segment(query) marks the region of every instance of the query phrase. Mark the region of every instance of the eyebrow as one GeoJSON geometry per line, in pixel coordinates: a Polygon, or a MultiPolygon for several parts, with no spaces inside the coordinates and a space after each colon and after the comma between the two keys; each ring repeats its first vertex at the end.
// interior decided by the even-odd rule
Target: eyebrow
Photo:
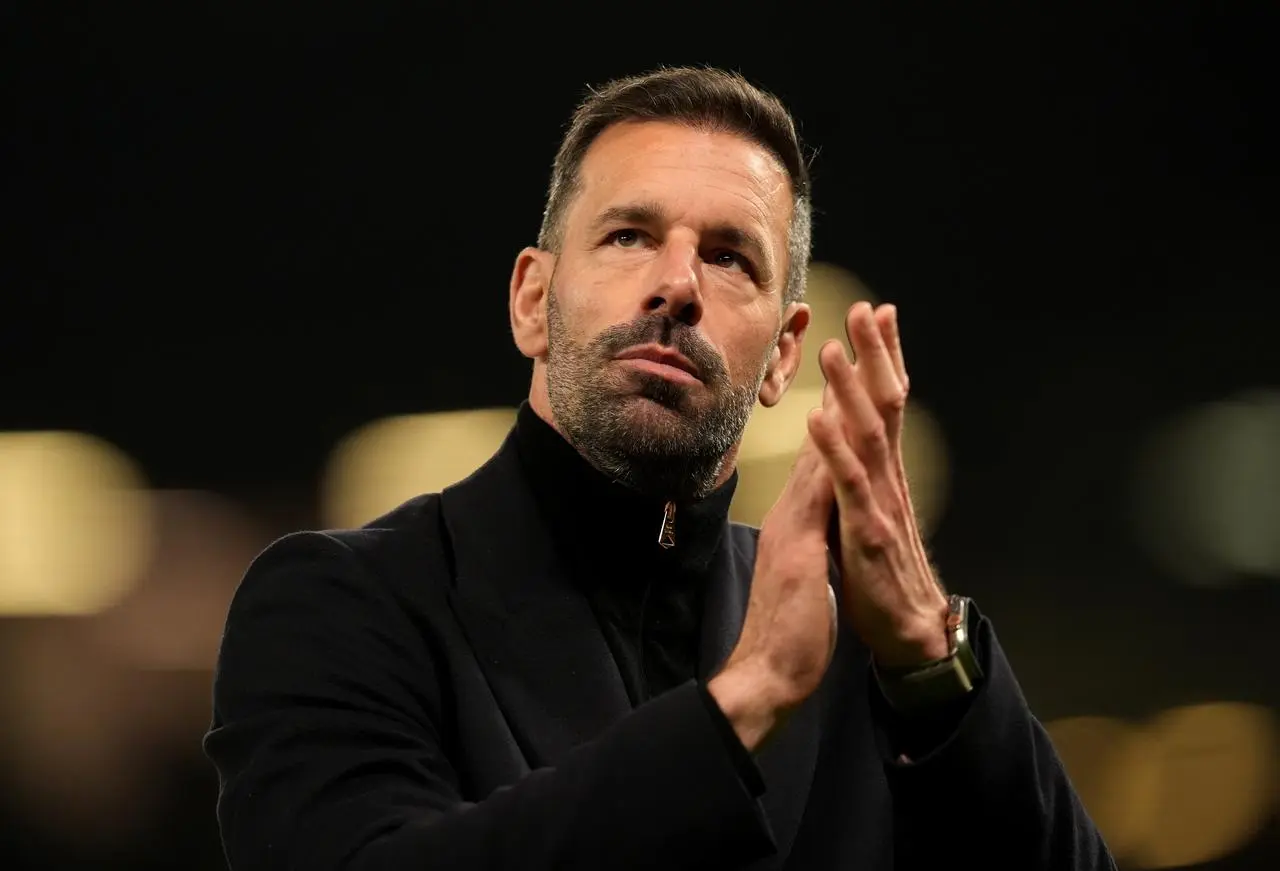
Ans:
{"type": "MultiPolygon", "coordinates": [[[[727,247],[744,250],[752,254],[764,276],[771,280],[774,272],[774,264],[768,248],[758,234],[740,226],[728,223],[721,223],[709,227],[704,231],[704,235],[727,247]]],[[[632,224],[640,226],[653,226],[666,222],[666,212],[660,204],[649,200],[610,207],[602,211],[592,222],[593,231],[601,231],[607,227],[622,224],[632,224]]]]}

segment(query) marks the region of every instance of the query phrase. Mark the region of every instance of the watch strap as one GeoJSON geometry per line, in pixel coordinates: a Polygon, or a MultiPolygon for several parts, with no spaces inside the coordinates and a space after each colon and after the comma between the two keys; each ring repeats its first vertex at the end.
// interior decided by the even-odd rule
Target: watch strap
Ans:
{"type": "Polygon", "coordinates": [[[969,617],[969,599],[953,594],[949,599],[946,627],[950,652],[946,657],[908,669],[889,669],[873,666],[877,681],[886,700],[898,713],[909,714],[939,707],[963,697],[974,690],[983,674],[970,638],[969,617]]]}

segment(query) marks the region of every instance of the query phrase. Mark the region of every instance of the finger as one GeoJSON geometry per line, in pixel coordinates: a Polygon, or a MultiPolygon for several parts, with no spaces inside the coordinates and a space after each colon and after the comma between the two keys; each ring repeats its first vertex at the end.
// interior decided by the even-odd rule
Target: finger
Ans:
{"type": "MultiPolygon", "coordinates": [[[[822,529],[828,523],[834,500],[834,494],[824,460],[812,437],[806,437],[801,446],[784,490],[785,494],[799,512],[802,523],[806,526],[813,524],[822,529]]],[[[809,413],[810,417],[822,414],[822,409],[812,409],[809,413]]]]}
{"type": "Polygon", "coordinates": [[[828,470],[841,513],[851,521],[866,515],[873,505],[870,479],[865,466],[861,463],[845,436],[838,410],[828,407],[816,413],[811,412],[808,421],[809,434],[828,470]]]}
{"type": "Polygon", "coordinates": [[[876,308],[875,317],[884,343],[887,349],[900,385],[904,391],[909,391],[909,380],[906,369],[904,355],[902,350],[896,305],[886,304],[876,308]]]}
{"type": "Polygon", "coordinates": [[[859,373],[866,383],[868,391],[877,407],[892,410],[900,410],[905,403],[905,392],[898,378],[895,364],[882,336],[875,312],[869,303],[859,301],[850,308],[846,321],[846,328],[851,346],[855,352],[859,373]]]}
{"type": "MultiPolygon", "coordinates": [[[[830,394],[840,411],[840,419],[847,437],[856,447],[857,453],[871,469],[885,470],[890,457],[888,432],[884,419],[872,400],[863,382],[845,355],[844,349],[838,341],[830,341],[819,351],[819,363],[830,390],[830,394]]],[[[829,401],[825,407],[833,407],[829,401]]]]}

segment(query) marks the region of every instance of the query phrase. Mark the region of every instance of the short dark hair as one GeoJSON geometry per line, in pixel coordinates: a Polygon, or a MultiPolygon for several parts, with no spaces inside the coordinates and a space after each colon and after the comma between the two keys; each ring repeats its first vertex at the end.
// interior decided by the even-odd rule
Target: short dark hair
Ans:
{"type": "Polygon", "coordinates": [[[555,157],[537,246],[558,253],[563,241],[565,215],[580,186],[580,167],[592,143],[610,126],[629,121],[668,121],[700,129],[737,134],[769,150],[781,163],[789,175],[793,196],[793,212],[788,241],[789,264],[783,302],[802,299],[811,251],[812,212],[808,164],[791,114],[777,97],[753,85],[740,74],[713,68],[674,67],[616,80],[590,90],[576,110],[555,157]]]}

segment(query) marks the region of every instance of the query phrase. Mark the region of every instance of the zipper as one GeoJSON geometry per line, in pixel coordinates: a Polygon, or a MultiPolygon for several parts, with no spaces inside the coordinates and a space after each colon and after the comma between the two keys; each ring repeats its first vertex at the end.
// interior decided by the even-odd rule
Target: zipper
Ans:
{"type": "Polygon", "coordinates": [[[658,541],[659,546],[665,549],[669,549],[675,546],[675,522],[676,506],[673,501],[668,501],[664,507],[662,522],[659,530],[658,541]]]}

